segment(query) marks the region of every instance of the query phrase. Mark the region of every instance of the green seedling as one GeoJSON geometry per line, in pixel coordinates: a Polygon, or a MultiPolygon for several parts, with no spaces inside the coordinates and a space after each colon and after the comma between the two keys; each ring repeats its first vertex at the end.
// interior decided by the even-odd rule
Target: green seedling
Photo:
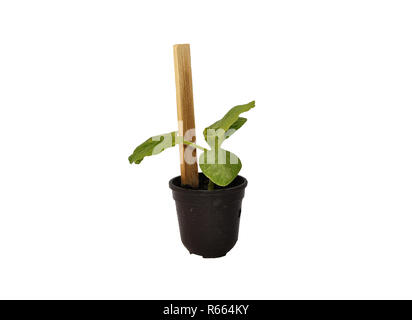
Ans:
{"type": "Polygon", "coordinates": [[[182,143],[200,149],[202,152],[199,158],[199,165],[202,171],[209,179],[209,189],[213,189],[213,184],[223,187],[229,185],[236,177],[241,169],[242,165],[240,159],[233,153],[221,148],[222,143],[237,131],[241,127],[246,123],[247,119],[239,116],[243,113],[255,107],[255,100],[247,104],[235,106],[227,112],[223,118],[204,129],[203,135],[210,149],[205,148],[189,141],[185,136],[179,136],[177,131],[152,137],[148,139],[137,147],[129,158],[130,163],[140,164],[145,157],[161,153],[166,149],[182,143]]]}

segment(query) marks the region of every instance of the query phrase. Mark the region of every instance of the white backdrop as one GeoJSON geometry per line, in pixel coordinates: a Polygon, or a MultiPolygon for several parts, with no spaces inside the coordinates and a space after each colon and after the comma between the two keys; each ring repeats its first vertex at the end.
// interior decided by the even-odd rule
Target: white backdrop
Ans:
{"type": "Polygon", "coordinates": [[[0,298],[177,298],[266,298],[412,298],[412,164],[412,41],[412,3],[406,1],[27,1],[1,1],[0,14],[0,298]],[[180,242],[176,213],[167,180],[180,173],[178,148],[144,160],[140,166],[129,165],[127,158],[136,146],[150,136],[177,129],[172,45],[178,43],[191,43],[196,124],[199,138],[202,129],[219,118],[232,106],[256,99],[256,108],[247,113],[248,123],[225,144],[243,160],[242,173],[249,181],[243,205],[239,242],[225,258],[208,260],[189,254],[180,242]]]}

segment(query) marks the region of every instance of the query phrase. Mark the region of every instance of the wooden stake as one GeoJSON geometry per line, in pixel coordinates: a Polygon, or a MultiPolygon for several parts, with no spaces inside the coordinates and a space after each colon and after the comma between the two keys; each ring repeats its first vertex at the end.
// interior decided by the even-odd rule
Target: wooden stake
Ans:
{"type": "MultiPolygon", "coordinates": [[[[178,116],[179,132],[179,136],[183,136],[190,130],[192,130],[193,134],[190,141],[194,143],[196,142],[195,129],[194,106],[193,100],[192,77],[191,67],[190,46],[189,44],[177,44],[173,46],[174,52],[175,81],[176,83],[176,95],[178,116]]],[[[194,188],[198,188],[199,183],[198,174],[198,170],[196,154],[196,149],[191,146],[181,144],[179,146],[180,152],[181,181],[182,185],[188,185],[194,188]],[[194,163],[187,163],[185,160],[184,154],[193,151],[194,163]]]]}

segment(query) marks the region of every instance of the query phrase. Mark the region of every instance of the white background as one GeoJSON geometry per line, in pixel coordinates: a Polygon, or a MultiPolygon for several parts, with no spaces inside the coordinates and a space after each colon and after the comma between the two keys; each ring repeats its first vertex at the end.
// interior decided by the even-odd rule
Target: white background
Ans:
{"type": "Polygon", "coordinates": [[[412,4],[408,1],[15,1],[1,1],[0,14],[0,298],[176,298],[271,298],[412,298],[412,147],[412,4]],[[168,179],[179,174],[179,154],[177,148],[144,160],[140,166],[130,165],[127,159],[135,147],[148,137],[177,129],[172,45],[178,43],[191,43],[196,122],[198,134],[233,106],[256,99],[256,108],[245,115],[250,121],[225,144],[227,149],[235,152],[243,161],[242,173],[249,181],[243,205],[239,242],[225,258],[208,260],[189,254],[180,242],[177,219],[168,179]]]}

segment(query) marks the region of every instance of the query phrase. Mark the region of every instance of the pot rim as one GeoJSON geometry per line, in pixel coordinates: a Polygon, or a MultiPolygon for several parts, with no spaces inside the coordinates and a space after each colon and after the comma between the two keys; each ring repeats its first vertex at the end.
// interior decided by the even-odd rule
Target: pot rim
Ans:
{"type": "MultiPolygon", "coordinates": [[[[221,189],[209,190],[190,189],[182,187],[181,186],[174,183],[179,177],[180,180],[181,176],[180,175],[173,178],[169,180],[169,186],[173,191],[177,191],[190,193],[195,194],[220,194],[222,193],[235,191],[241,189],[245,189],[248,183],[247,179],[240,175],[236,176],[236,178],[240,178],[242,180],[241,183],[235,186],[227,188],[226,187],[221,189]]],[[[205,175],[202,173],[198,173],[203,175],[205,175]]]]}

